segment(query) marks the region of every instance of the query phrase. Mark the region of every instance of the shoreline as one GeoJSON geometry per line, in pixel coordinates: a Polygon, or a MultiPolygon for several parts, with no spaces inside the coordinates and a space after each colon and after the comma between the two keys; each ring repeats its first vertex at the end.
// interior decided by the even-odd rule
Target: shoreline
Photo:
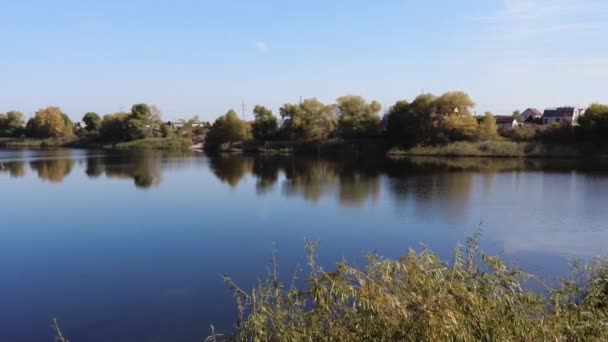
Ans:
{"type": "Polygon", "coordinates": [[[254,142],[236,143],[231,146],[223,146],[216,151],[206,151],[210,154],[218,153],[252,155],[320,155],[378,157],[392,158],[405,157],[413,157],[480,158],[502,158],[519,159],[523,158],[538,159],[608,159],[608,145],[599,145],[588,143],[575,143],[569,144],[534,142],[491,141],[473,142],[458,142],[436,146],[417,146],[409,149],[393,148],[388,148],[385,140],[375,139],[377,140],[359,141],[334,140],[326,142],[278,142],[262,143],[254,142]]]}
{"type": "Polygon", "coordinates": [[[310,141],[237,142],[231,145],[225,145],[214,151],[205,150],[203,144],[186,138],[150,138],[112,143],[113,142],[94,141],[84,138],[56,139],[36,139],[0,138],[0,148],[67,148],[116,150],[135,149],[170,150],[187,150],[204,152],[208,154],[274,155],[287,156],[349,156],[383,158],[416,157],[466,158],[538,159],[585,159],[608,160],[608,145],[585,143],[574,143],[570,144],[535,142],[491,141],[471,142],[457,142],[435,146],[418,146],[406,149],[390,147],[385,139],[348,140],[334,139],[322,142],[310,141]]]}
{"type": "Polygon", "coordinates": [[[27,138],[23,139],[13,138],[0,138],[0,148],[67,148],[90,149],[118,149],[143,149],[166,150],[187,150],[196,145],[190,139],[182,138],[149,138],[137,140],[112,143],[113,142],[94,141],[84,138],[56,139],[51,138],[45,139],[35,139],[27,138]]]}

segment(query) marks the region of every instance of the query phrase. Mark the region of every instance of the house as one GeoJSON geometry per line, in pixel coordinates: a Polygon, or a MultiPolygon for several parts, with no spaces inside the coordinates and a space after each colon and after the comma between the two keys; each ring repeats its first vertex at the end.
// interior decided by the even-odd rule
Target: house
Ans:
{"type": "Polygon", "coordinates": [[[555,123],[576,125],[579,117],[584,115],[585,109],[580,109],[573,107],[559,107],[557,108],[553,108],[545,109],[544,113],[542,117],[542,123],[545,125],[551,125],[555,123]]]}
{"type": "Polygon", "coordinates": [[[543,113],[539,110],[535,108],[529,108],[527,109],[521,113],[521,118],[522,116],[523,121],[525,121],[529,119],[540,119],[543,115],[543,113]]]}
{"type": "Polygon", "coordinates": [[[510,116],[495,116],[496,122],[498,129],[506,130],[510,130],[516,128],[520,126],[520,124],[514,117],[510,116]]]}
{"type": "Polygon", "coordinates": [[[529,108],[522,112],[521,114],[522,124],[525,126],[529,126],[542,124],[542,119],[543,113],[539,110],[535,108],[529,108]]]}
{"type": "Polygon", "coordinates": [[[183,120],[177,120],[175,121],[168,121],[166,124],[170,127],[175,130],[178,130],[182,128],[187,123],[183,120]]]}

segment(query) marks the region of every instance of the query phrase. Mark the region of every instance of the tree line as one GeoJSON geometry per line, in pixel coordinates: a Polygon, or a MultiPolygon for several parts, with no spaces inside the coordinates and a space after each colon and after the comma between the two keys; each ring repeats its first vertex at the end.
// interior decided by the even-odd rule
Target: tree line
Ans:
{"type": "Polygon", "coordinates": [[[254,111],[255,119],[251,124],[240,120],[232,109],[213,123],[207,136],[206,144],[213,149],[227,143],[250,140],[259,141],[287,140],[298,141],[323,141],[331,138],[352,139],[371,139],[386,138],[393,144],[400,145],[431,144],[462,140],[485,140],[498,138],[495,116],[488,114],[478,119],[472,115],[471,109],[475,104],[467,93],[455,91],[436,96],[431,94],[420,95],[413,102],[401,101],[392,106],[384,117],[380,117],[381,105],[376,101],[369,102],[360,96],[350,95],[338,98],[334,104],[325,104],[315,98],[306,99],[297,104],[288,103],[280,108],[281,125],[272,111],[263,106],[255,106],[254,111]]]}
{"type": "MultiPolygon", "coordinates": [[[[215,150],[236,142],[250,141],[260,143],[276,141],[321,142],[331,139],[377,139],[391,146],[410,147],[421,145],[438,145],[461,141],[478,141],[497,140],[530,141],[535,140],[564,142],[585,141],[602,141],[608,139],[608,105],[592,104],[574,127],[560,123],[549,127],[537,126],[508,131],[500,131],[497,127],[495,116],[488,112],[481,116],[474,116],[471,109],[476,105],[468,94],[460,91],[451,91],[438,96],[431,94],[421,94],[412,101],[400,100],[390,107],[384,116],[379,115],[382,107],[378,101],[369,102],[361,96],[349,95],[338,98],[335,103],[326,104],[315,98],[305,99],[298,104],[286,103],[280,108],[278,116],[264,106],[256,105],[253,111],[255,118],[251,123],[241,120],[235,111],[231,110],[216,119],[213,124],[203,123],[196,117],[188,121],[178,132],[181,137],[204,136],[206,150],[215,150]]],[[[77,135],[109,142],[129,141],[151,137],[174,137],[175,130],[162,122],[160,110],[154,106],[134,104],[129,112],[122,112],[101,116],[93,112],[83,115],[84,127],[76,126],[58,106],[41,109],[25,124],[23,114],[14,110],[0,115],[0,137],[67,138],[77,135]]]]}
{"type": "MultiPolygon", "coordinates": [[[[383,117],[380,116],[381,105],[376,101],[369,102],[360,96],[349,95],[338,98],[334,104],[325,104],[315,98],[306,99],[297,104],[287,103],[280,108],[279,117],[266,107],[258,105],[254,108],[255,121],[249,123],[240,119],[234,110],[229,111],[214,122],[207,135],[206,144],[207,149],[214,150],[235,142],[248,141],[260,142],[277,141],[308,141],[321,142],[332,138],[343,139],[381,139],[391,146],[398,146],[406,148],[415,146],[440,145],[461,141],[482,141],[495,140],[568,142],[583,141],[600,141],[608,139],[608,105],[592,104],[584,116],[580,118],[576,127],[565,123],[543,126],[538,125],[514,130],[498,130],[495,116],[490,111],[480,116],[473,115],[472,108],[476,105],[467,93],[459,91],[451,91],[438,96],[431,94],[421,94],[412,101],[402,100],[391,106],[383,117]]],[[[518,115],[517,110],[513,115],[518,115]]]]}
{"type": "MultiPolygon", "coordinates": [[[[82,117],[83,126],[73,123],[68,116],[58,107],[49,107],[38,110],[26,123],[23,113],[16,111],[10,111],[4,114],[0,114],[0,137],[17,138],[70,138],[78,136],[109,142],[129,141],[151,137],[172,137],[176,134],[175,130],[162,121],[161,111],[156,107],[141,103],[132,106],[130,112],[120,112],[101,116],[94,112],[88,112],[82,117]]],[[[178,135],[188,137],[202,134],[205,126],[198,118],[194,117],[186,122],[184,126],[179,130],[178,135]]]]}

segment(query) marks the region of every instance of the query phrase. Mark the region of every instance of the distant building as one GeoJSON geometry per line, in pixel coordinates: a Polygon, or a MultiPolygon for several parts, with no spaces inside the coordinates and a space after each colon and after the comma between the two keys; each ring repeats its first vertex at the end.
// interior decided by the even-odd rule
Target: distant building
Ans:
{"type": "Polygon", "coordinates": [[[576,125],[579,117],[585,114],[585,109],[580,109],[573,107],[561,107],[555,108],[545,109],[544,113],[542,117],[542,123],[545,125],[551,125],[555,123],[576,125]]]}
{"type": "Polygon", "coordinates": [[[520,114],[523,121],[523,122],[528,121],[533,121],[533,120],[542,118],[543,112],[535,108],[528,108],[520,114]]]}
{"type": "MultiPolygon", "coordinates": [[[[182,129],[188,122],[185,120],[180,119],[178,120],[172,121],[168,121],[166,124],[173,129],[176,130],[182,129]]],[[[191,127],[194,128],[198,128],[196,127],[202,126],[202,123],[191,123],[191,127]]]]}
{"type": "Polygon", "coordinates": [[[506,130],[510,130],[516,128],[520,126],[520,123],[512,116],[495,116],[496,122],[498,129],[506,130]]]}
{"type": "Polygon", "coordinates": [[[529,108],[520,114],[522,122],[519,123],[523,126],[529,126],[542,125],[542,119],[543,113],[539,110],[535,108],[529,108]]]}
{"type": "Polygon", "coordinates": [[[177,120],[173,121],[168,121],[166,124],[173,129],[176,130],[183,128],[186,123],[184,120],[177,120]]]}

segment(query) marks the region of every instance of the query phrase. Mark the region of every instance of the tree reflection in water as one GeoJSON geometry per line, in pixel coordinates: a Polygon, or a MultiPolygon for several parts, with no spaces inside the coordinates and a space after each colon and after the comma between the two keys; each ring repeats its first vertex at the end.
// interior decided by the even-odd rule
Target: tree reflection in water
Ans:
{"type": "MultiPolygon", "coordinates": [[[[313,203],[324,197],[334,197],[344,206],[359,206],[368,201],[377,199],[380,193],[382,178],[387,178],[387,189],[399,203],[414,203],[416,215],[429,216],[438,215],[454,219],[465,217],[471,200],[476,175],[482,175],[485,181],[478,184],[491,192],[495,177],[498,173],[505,172],[540,170],[551,172],[583,167],[579,161],[553,161],[533,159],[444,158],[422,157],[363,159],[346,158],[341,159],[281,156],[266,156],[218,155],[210,158],[209,166],[219,180],[236,188],[245,176],[250,175],[256,178],[256,192],[261,195],[274,191],[280,183],[280,192],[287,197],[300,197],[313,203]]],[[[588,169],[597,169],[597,164],[588,169]]]]}
{"type": "Polygon", "coordinates": [[[24,177],[26,173],[25,168],[25,162],[21,161],[9,161],[11,162],[6,162],[0,163],[0,174],[3,173],[7,173],[13,178],[20,178],[24,177]]]}

